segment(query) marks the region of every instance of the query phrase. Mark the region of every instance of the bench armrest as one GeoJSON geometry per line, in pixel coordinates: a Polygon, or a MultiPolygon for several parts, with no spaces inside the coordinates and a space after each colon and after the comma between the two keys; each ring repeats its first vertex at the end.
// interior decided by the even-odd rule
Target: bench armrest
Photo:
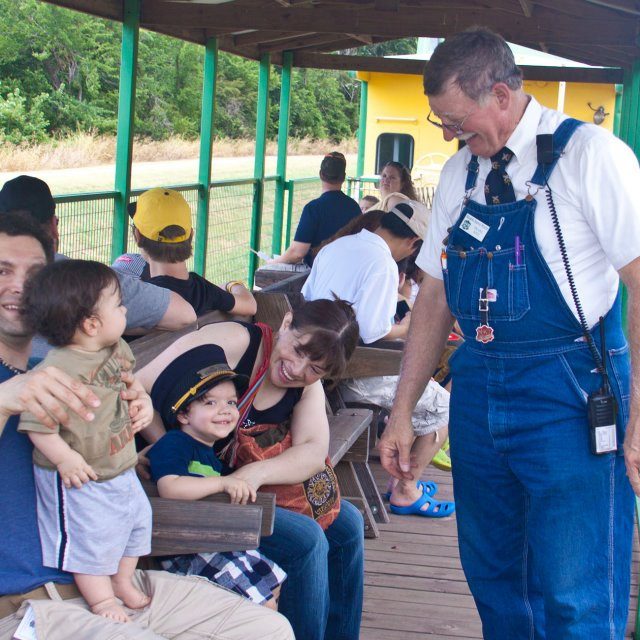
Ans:
{"type": "Polygon", "coordinates": [[[239,508],[235,505],[217,503],[209,501],[187,501],[150,497],[153,514],[152,541],[151,556],[175,555],[224,551],[255,549],[259,545],[262,514],[262,506],[248,505],[239,508]]]}

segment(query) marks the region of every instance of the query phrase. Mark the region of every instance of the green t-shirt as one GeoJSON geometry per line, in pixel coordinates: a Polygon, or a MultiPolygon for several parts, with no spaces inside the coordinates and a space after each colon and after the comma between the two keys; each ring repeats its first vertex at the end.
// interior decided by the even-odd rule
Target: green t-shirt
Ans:
{"type": "MultiPolygon", "coordinates": [[[[96,352],[86,352],[66,347],[53,349],[36,368],[55,366],[86,385],[101,401],[100,407],[92,409],[96,417],[90,422],[85,421],[69,410],[69,425],[58,425],[52,429],[42,424],[30,413],[22,413],[18,430],[22,432],[58,433],[71,448],[81,454],[102,481],[115,477],[136,464],[137,458],[127,403],[119,394],[126,387],[121,380],[121,370],[133,367],[135,359],[127,343],[121,339],[116,345],[96,352]]],[[[40,452],[34,447],[33,461],[36,465],[50,469],[57,468],[40,452]]]]}

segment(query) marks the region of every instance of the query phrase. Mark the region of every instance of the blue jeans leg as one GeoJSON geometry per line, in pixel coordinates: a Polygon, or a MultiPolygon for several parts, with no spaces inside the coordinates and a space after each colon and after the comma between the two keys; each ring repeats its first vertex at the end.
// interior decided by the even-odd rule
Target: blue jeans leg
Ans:
{"type": "Polygon", "coordinates": [[[325,640],[359,640],[363,598],[364,560],[364,524],[362,514],[350,503],[342,499],[340,515],[325,532],[329,545],[329,584],[330,602],[329,617],[325,636],[325,640]]]}
{"type": "Polygon", "coordinates": [[[482,618],[484,637],[490,640],[544,638],[548,640],[581,640],[585,638],[619,640],[623,639],[628,607],[633,511],[633,498],[621,455],[596,456],[590,453],[584,389],[587,393],[599,382],[591,372],[589,353],[573,352],[540,358],[488,359],[479,366],[473,357],[466,358],[464,372],[453,385],[450,430],[454,482],[462,563],[482,618]],[[456,395],[456,390],[487,389],[484,393],[456,395]]]}
{"type": "Polygon", "coordinates": [[[275,516],[274,531],[271,536],[262,538],[259,550],[285,570],[288,576],[282,588],[279,604],[279,610],[289,621],[297,638],[312,640],[324,640],[329,610],[328,565],[329,544],[321,527],[311,518],[305,515],[286,510],[278,507],[275,516]]]}
{"type": "Polygon", "coordinates": [[[282,567],[289,575],[282,588],[279,610],[290,622],[297,638],[308,640],[358,640],[362,608],[363,586],[363,520],[358,510],[343,499],[339,516],[325,533],[317,523],[307,516],[277,508],[273,535],[262,539],[259,550],[282,567]]]}
{"type": "Polygon", "coordinates": [[[471,403],[467,393],[461,402],[455,402],[456,389],[462,389],[461,384],[455,383],[450,410],[450,434],[453,480],[460,554],[465,575],[482,620],[483,636],[486,640],[542,640],[544,636],[544,614],[541,593],[529,569],[530,560],[528,551],[527,528],[528,503],[524,488],[511,471],[504,455],[495,450],[493,440],[486,425],[478,424],[478,415],[486,415],[486,399],[479,393],[471,403]],[[485,404],[484,411],[479,404],[485,404]]]}

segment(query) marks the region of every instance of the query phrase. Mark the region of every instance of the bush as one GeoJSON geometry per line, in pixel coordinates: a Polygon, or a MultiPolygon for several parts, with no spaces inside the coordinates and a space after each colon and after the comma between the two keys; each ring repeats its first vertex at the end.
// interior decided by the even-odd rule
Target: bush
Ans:
{"type": "Polygon", "coordinates": [[[0,137],[3,141],[15,144],[43,142],[47,137],[48,122],[44,115],[42,107],[47,98],[47,94],[40,94],[33,99],[29,106],[25,97],[21,95],[18,88],[8,92],[4,97],[0,96],[0,137]]]}

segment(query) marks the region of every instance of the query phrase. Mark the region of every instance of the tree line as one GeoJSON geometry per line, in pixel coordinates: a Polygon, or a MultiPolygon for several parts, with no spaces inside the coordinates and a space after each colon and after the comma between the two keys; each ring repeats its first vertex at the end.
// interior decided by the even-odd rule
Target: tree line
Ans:
{"type": "MultiPolygon", "coordinates": [[[[122,25],[34,0],[0,0],[0,140],[15,144],[40,142],[52,136],[65,136],[78,131],[112,135],[116,130],[122,25]]],[[[139,40],[135,135],[161,140],[174,135],[192,138],[199,136],[204,47],[141,29],[139,40]]],[[[339,140],[355,135],[358,123],[359,82],[348,73],[309,69],[295,69],[292,78],[290,133],[291,137],[339,140]]],[[[254,136],[258,80],[258,62],[220,52],[216,104],[215,129],[217,137],[245,138],[254,136]]],[[[268,137],[275,138],[277,134],[280,69],[274,66],[270,86],[271,107],[268,124],[268,137]]],[[[415,52],[415,38],[358,49],[358,53],[377,55],[415,52]]]]}

